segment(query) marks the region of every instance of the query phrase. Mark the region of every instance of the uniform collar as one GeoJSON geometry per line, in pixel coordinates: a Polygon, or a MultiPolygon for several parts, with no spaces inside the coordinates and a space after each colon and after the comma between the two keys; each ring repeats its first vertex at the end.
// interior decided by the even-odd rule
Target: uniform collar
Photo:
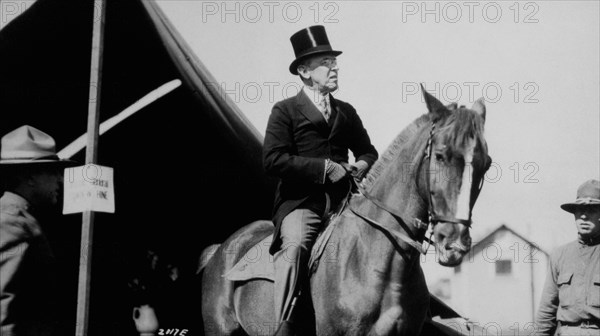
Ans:
{"type": "Polygon", "coordinates": [[[578,240],[580,244],[588,246],[592,246],[596,245],[600,243],[600,235],[598,235],[594,237],[589,237],[585,239],[580,235],[578,235],[578,240]]]}

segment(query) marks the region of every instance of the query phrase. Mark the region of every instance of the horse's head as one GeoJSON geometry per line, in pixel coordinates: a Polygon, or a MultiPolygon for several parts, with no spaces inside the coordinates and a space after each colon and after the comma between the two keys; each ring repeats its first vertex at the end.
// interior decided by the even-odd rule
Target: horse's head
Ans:
{"type": "Polygon", "coordinates": [[[461,261],[465,254],[469,252],[471,245],[470,230],[472,209],[478,197],[483,181],[484,175],[491,163],[491,159],[487,153],[487,147],[483,134],[485,118],[485,106],[482,98],[477,100],[470,110],[462,106],[458,108],[453,104],[446,107],[434,97],[422,89],[432,122],[432,126],[425,152],[425,163],[427,167],[426,182],[429,201],[429,214],[433,227],[433,233],[439,264],[446,266],[457,266],[461,261]]]}

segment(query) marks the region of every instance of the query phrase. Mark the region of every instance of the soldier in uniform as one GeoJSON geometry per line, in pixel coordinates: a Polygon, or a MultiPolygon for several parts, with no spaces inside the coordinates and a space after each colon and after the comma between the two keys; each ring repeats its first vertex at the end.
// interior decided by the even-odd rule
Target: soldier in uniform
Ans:
{"type": "Polygon", "coordinates": [[[48,336],[58,334],[58,310],[61,297],[57,264],[54,253],[47,238],[48,221],[62,200],[63,169],[74,164],[74,161],[60,160],[56,154],[54,138],[33,127],[25,125],[5,135],[1,140],[0,161],[0,170],[4,193],[0,199],[0,336],[48,336]]]}
{"type": "Polygon", "coordinates": [[[577,240],[560,247],[551,254],[549,269],[536,320],[539,335],[577,335],[600,335],[600,182],[596,180],[588,180],[578,188],[576,201],[561,205],[562,209],[574,215],[578,236],[577,240]]]}

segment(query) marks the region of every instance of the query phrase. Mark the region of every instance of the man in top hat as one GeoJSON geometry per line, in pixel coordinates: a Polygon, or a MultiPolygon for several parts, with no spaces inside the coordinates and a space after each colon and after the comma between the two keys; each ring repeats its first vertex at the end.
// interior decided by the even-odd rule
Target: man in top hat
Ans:
{"type": "Polygon", "coordinates": [[[562,209],[570,213],[574,214],[576,227],[578,232],[578,240],[560,247],[550,255],[549,270],[537,316],[537,326],[539,335],[554,335],[556,330],[558,335],[600,335],[600,182],[596,180],[588,180],[578,188],[576,201],[561,205],[562,209]]]}
{"type": "Polygon", "coordinates": [[[74,162],[61,160],[57,157],[53,138],[38,129],[25,125],[1,137],[0,164],[3,194],[0,200],[0,332],[1,336],[42,335],[51,335],[56,322],[53,315],[56,311],[55,263],[54,256],[44,232],[42,218],[52,207],[56,207],[62,197],[63,170],[74,162]]]}
{"type": "Polygon", "coordinates": [[[333,97],[332,93],[337,90],[339,69],[336,58],[343,52],[332,49],[323,26],[312,26],[296,32],[290,39],[296,57],[289,67],[291,74],[298,75],[304,86],[297,95],[276,103],[272,109],[266,130],[263,152],[264,166],[267,173],[280,179],[275,196],[273,215],[275,229],[273,242],[269,252],[274,255],[275,280],[274,291],[276,324],[288,320],[292,300],[302,286],[302,282],[307,275],[307,263],[311,247],[322,227],[322,218],[331,211],[335,210],[348,193],[351,185],[350,178],[361,179],[379,156],[355,109],[349,104],[333,97]],[[353,152],[355,163],[349,164],[348,150],[353,152]]]}

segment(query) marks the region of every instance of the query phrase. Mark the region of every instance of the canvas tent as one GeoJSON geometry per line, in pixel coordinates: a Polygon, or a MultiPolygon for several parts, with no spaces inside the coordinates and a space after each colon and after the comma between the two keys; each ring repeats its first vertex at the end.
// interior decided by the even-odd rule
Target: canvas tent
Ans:
{"type": "MultiPolygon", "coordinates": [[[[194,270],[200,251],[210,244],[221,242],[236,229],[254,220],[270,218],[275,181],[264,175],[261,159],[262,136],[219,87],[218,83],[186,44],[154,2],[146,0],[107,0],[101,93],[100,99],[100,121],[111,118],[157,87],[175,79],[181,80],[182,85],[122,122],[99,138],[98,164],[115,168],[116,210],[114,214],[97,214],[94,232],[90,310],[89,335],[136,335],[131,316],[131,303],[136,299],[128,286],[132,277],[147,270],[137,266],[150,258],[149,251],[178,266],[185,284],[172,289],[167,282],[151,283],[156,292],[165,291],[171,297],[153,297],[167,307],[175,327],[199,329],[199,295],[194,270]],[[188,303],[194,305],[191,310],[184,307],[188,303]]],[[[32,125],[52,135],[61,149],[86,131],[93,13],[94,1],[39,0],[0,31],[0,133],[4,134],[24,124],[32,125]]],[[[62,318],[59,322],[63,335],[74,335],[81,215],[69,215],[46,229],[59,259],[62,276],[62,318]]],[[[438,314],[450,314],[447,306],[435,304],[431,308],[438,314]]],[[[73,158],[84,163],[84,150],[73,158]]]]}
{"type": "MultiPolygon", "coordinates": [[[[118,187],[118,218],[128,212],[135,213],[136,222],[144,222],[143,218],[158,222],[168,216],[171,224],[178,223],[178,213],[200,208],[212,209],[198,214],[197,223],[186,223],[185,227],[227,227],[229,222],[242,222],[269,215],[272,183],[263,176],[260,157],[262,137],[224,93],[217,90],[216,82],[165,19],[161,12],[152,1],[108,1],[105,33],[104,66],[102,75],[101,120],[105,120],[119,112],[150,91],[173,79],[181,79],[184,85],[157,101],[101,137],[98,163],[114,167],[118,175],[128,177],[118,187]],[[190,200],[181,193],[185,190],[193,194],[190,200]],[[169,207],[186,210],[168,211],[169,207]],[[137,204],[144,207],[132,210],[137,204]]],[[[92,1],[40,0],[0,32],[0,97],[2,104],[0,131],[4,133],[26,123],[37,127],[55,136],[59,149],[86,131],[92,9],[92,1]]],[[[155,225],[146,221],[143,228],[155,225]]],[[[82,153],[74,158],[83,161],[82,153]]]]}
{"type": "MultiPolygon", "coordinates": [[[[115,115],[149,92],[174,79],[181,79],[182,85],[113,128],[99,139],[98,163],[115,169],[116,214],[97,214],[95,226],[92,267],[90,335],[119,335],[131,330],[131,309],[127,301],[127,280],[131,272],[130,258],[141,250],[151,248],[167,259],[180,264],[182,271],[192,272],[197,256],[208,244],[221,241],[239,227],[256,219],[270,218],[274,182],[263,175],[261,159],[262,137],[226,95],[218,90],[218,84],[170,25],[156,4],[150,1],[108,1],[107,6],[100,105],[102,121],[115,115]]],[[[61,149],[86,131],[87,118],[93,9],[94,1],[39,0],[0,31],[0,133],[4,134],[20,125],[29,124],[51,134],[61,149]]],[[[70,260],[62,266],[65,273],[65,309],[71,311],[76,304],[77,278],[81,215],[68,215],[51,239],[59,248],[57,253],[70,260]]],[[[85,162],[83,150],[74,159],[85,162]]]]}

